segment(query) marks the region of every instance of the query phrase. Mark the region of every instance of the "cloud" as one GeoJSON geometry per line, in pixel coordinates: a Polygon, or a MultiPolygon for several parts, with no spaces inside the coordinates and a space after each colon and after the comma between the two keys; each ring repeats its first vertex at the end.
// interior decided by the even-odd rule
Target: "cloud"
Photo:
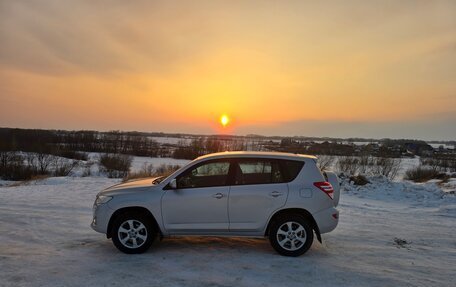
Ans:
{"type": "Polygon", "coordinates": [[[99,74],[117,72],[129,73],[134,72],[142,73],[147,72],[155,73],[168,70],[175,65],[181,64],[186,59],[194,57],[204,52],[212,32],[211,25],[207,24],[205,19],[198,19],[197,10],[190,18],[184,14],[186,5],[161,5],[150,1],[138,2],[140,5],[128,5],[123,1],[47,1],[43,3],[39,1],[4,1],[0,13],[1,20],[0,37],[2,44],[0,48],[0,65],[21,69],[37,73],[59,74],[64,73],[95,73],[99,74]]]}
{"type": "Polygon", "coordinates": [[[1,1],[0,18],[0,65],[41,73],[59,74],[64,73],[95,73],[100,74],[113,72],[167,73],[174,68],[190,63],[206,54],[225,47],[244,47],[265,51],[287,63],[300,62],[310,65],[314,60],[321,64],[326,59],[333,63],[339,57],[349,57],[361,53],[377,53],[387,48],[395,48],[393,41],[400,42],[441,32],[441,28],[454,28],[455,23],[451,20],[451,1],[445,5],[410,2],[393,2],[366,3],[362,1],[346,1],[329,5],[322,3],[306,3],[299,1],[278,4],[273,2],[255,1],[250,2],[178,1],[62,1],[57,0],[37,1],[18,1],[1,1]],[[439,17],[444,12],[446,17],[439,17]]]}

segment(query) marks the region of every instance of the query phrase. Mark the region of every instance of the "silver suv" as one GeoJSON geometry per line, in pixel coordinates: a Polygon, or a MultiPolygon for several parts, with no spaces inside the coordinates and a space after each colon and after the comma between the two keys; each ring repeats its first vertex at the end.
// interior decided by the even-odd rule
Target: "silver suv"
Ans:
{"type": "Polygon", "coordinates": [[[115,185],[104,190],[97,195],[93,209],[92,229],[107,235],[118,249],[126,253],[142,253],[149,248],[156,237],[181,236],[231,236],[268,237],[272,246],[278,253],[288,256],[298,256],[306,252],[312,244],[315,232],[317,239],[321,242],[321,234],[332,231],[337,225],[339,213],[335,207],[339,202],[340,188],[337,176],[333,173],[320,171],[316,165],[316,157],[296,154],[261,152],[222,152],[199,157],[169,176],[135,181],[115,185]]]}

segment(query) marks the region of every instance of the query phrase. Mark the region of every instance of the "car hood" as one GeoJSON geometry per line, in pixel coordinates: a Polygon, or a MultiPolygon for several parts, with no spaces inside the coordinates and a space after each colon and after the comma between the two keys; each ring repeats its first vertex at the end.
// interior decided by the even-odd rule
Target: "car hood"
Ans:
{"type": "Polygon", "coordinates": [[[102,195],[107,196],[119,194],[124,193],[134,192],[138,192],[148,190],[150,190],[148,189],[157,185],[152,182],[159,177],[155,177],[153,178],[149,178],[137,180],[129,181],[124,183],[120,183],[107,188],[100,192],[98,195],[102,195]]]}

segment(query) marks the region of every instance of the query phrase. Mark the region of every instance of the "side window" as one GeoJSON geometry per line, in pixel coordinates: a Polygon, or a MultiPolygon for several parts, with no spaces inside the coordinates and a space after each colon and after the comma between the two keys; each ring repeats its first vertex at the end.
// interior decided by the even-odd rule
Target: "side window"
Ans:
{"type": "Polygon", "coordinates": [[[304,163],[303,161],[283,160],[281,160],[284,172],[284,178],[285,182],[290,182],[294,180],[300,172],[303,167],[304,163]]]}
{"type": "Polygon", "coordinates": [[[238,164],[235,167],[235,177],[234,184],[237,185],[259,184],[278,183],[283,182],[283,176],[280,170],[280,167],[277,161],[273,160],[254,159],[248,160],[239,160],[238,164]]]}
{"type": "Polygon", "coordinates": [[[222,186],[227,184],[230,162],[218,161],[216,162],[211,162],[204,164],[198,166],[187,171],[181,175],[177,179],[177,188],[196,188],[201,187],[222,186]]]}

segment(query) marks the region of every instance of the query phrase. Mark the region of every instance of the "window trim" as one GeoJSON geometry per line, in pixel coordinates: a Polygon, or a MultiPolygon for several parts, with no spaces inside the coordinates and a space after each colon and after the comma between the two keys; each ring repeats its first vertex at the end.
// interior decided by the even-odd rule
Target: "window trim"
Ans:
{"type": "MultiPolygon", "coordinates": [[[[289,183],[293,181],[298,177],[305,165],[305,161],[290,159],[275,158],[259,157],[231,157],[227,158],[223,158],[213,159],[206,160],[190,166],[174,177],[177,180],[178,177],[193,169],[205,164],[215,162],[227,162],[230,164],[229,169],[227,181],[225,185],[215,186],[202,187],[198,187],[176,188],[179,189],[187,189],[204,188],[223,187],[236,186],[259,185],[263,185],[278,184],[289,183]],[[280,171],[283,177],[289,177],[289,171],[286,167],[284,162],[288,161],[303,163],[300,169],[294,178],[292,178],[288,181],[265,183],[241,184],[235,184],[235,165],[242,161],[253,161],[251,160],[262,161],[272,161],[278,162],[280,171]]],[[[162,190],[171,190],[169,183],[162,190]]]]}

